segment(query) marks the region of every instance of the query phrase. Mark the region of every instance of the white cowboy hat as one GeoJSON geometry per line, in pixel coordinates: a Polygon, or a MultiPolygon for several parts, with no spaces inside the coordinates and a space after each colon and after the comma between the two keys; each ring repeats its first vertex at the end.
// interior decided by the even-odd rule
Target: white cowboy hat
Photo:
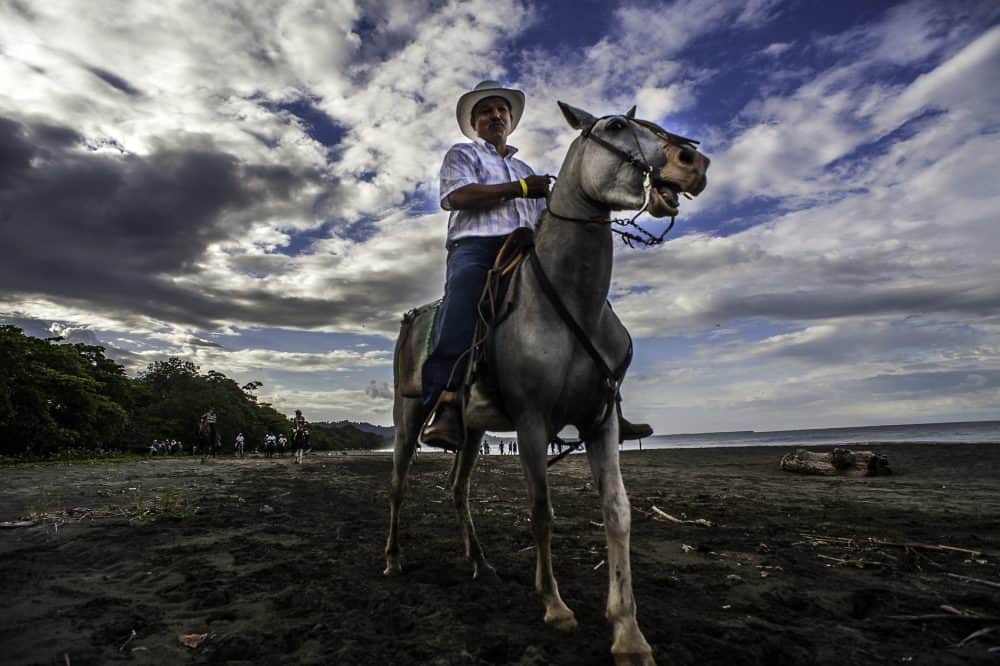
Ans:
{"type": "Polygon", "coordinates": [[[457,103],[456,116],[462,133],[474,141],[478,136],[471,122],[471,114],[473,109],[478,102],[489,97],[500,97],[506,100],[510,107],[511,123],[510,132],[513,132],[517,125],[524,109],[525,97],[522,91],[502,87],[497,81],[485,80],[476,85],[474,89],[462,95],[457,103]]]}

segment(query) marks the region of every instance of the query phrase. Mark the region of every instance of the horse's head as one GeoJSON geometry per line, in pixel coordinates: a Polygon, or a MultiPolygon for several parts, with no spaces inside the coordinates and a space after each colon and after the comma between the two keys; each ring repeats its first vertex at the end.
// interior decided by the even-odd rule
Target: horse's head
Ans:
{"type": "Polygon", "coordinates": [[[634,118],[635,107],[625,114],[597,118],[585,111],[559,101],[559,106],[569,124],[582,132],[578,147],[580,187],[587,198],[615,210],[639,210],[645,206],[646,212],[655,217],[676,216],[679,208],[678,194],[696,196],[704,190],[707,182],[706,173],[710,160],[696,149],[695,141],[667,132],[654,123],[634,118]]]}

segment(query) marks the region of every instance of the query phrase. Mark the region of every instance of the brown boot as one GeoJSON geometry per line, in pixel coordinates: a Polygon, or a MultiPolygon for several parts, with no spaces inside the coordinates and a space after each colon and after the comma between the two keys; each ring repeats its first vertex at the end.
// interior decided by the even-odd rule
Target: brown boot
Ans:
{"type": "Polygon", "coordinates": [[[463,446],[465,438],[465,432],[462,422],[461,408],[454,393],[444,392],[422,427],[420,440],[425,444],[449,450],[458,450],[463,446]]]}
{"type": "Polygon", "coordinates": [[[641,423],[630,423],[619,411],[619,441],[634,440],[642,439],[653,435],[653,429],[649,424],[641,423]]]}

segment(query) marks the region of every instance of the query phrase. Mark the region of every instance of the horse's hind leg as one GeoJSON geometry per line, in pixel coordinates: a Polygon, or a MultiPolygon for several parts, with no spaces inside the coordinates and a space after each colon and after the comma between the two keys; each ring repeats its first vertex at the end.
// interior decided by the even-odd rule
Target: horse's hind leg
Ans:
{"type": "Polygon", "coordinates": [[[602,432],[592,441],[588,441],[587,453],[595,483],[600,495],[607,540],[609,586],[606,613],[606,618],[612,626],[613,636],[612,653],[616,664],[640,664],[646,666],[654,664],[651,649],[638,626],[632,584],[629,549],[631,518],[631,509],[620,471],[618,448],[618,420],[612,415],[602,432]]]}
{"type": "Polygon", "coordinates": [[[541,423],[535,427],[525,427],[519,424],[518,433],[518,443],[519,453],[526,479],[532,526],[536,547],[536,563],[535,588],[542,598],[545,609],[544,621],[548,626],[565,631],[575,629],[577,625],[574,614],[566,605],[560,596],[553,568],[551,546],[553,515],[547,480],[546,452],[548,447],[546,429],[541,423]]]}
{"type": "Polygon", "coordinates": [[[466,559],[472,563],[474,579],[483,578],[487,580],[494,580],[498,578],[495,569],[487,562],[476,533],[469,507],[469,498],[471,483],[471,474],[479,454],[479,446],[484,432],[468,432],[463,451],[459,451],[452,471],[454,476],[452,484],[453,497],[460,529],[463,539],[466,559]]]}
{"type": "Polygon", "coordinates": [[[396,395],[394,407],[394,419],[396,430],[394,443],[393,462],[389,493],[389,530],[385,549],[386,567],[383,573],[388,576],[401,574],[402,570],[399,556],[398,531],[399,515],[406,478],[415,449],[421,424],[422,408],[420,400],[413,398],[403,398],[396,395]]]}

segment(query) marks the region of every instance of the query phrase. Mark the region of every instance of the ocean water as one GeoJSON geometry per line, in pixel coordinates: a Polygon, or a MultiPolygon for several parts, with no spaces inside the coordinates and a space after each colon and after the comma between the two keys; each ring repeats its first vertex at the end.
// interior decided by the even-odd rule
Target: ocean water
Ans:
{"type": "MultiPolygon", "coordinates": [[[[693,434],[655,435],[642,441],[641,449],[698,447],[771,446],[816,446],[905,443],[1000,443],[1000,421],[916,424],[756,432],[750,431],[693,434]]],[[[625,442],[623,450],[639,450],[639,442],[625,442]]]]}
{"type": "MultiPolygon", "coordinates": [[[[662,435],[655,435],[642,441],[641,450],[696,447],[794,446],[820,446],[907,443],[1000,443],[1000,421],[978,421],[971,422],[937,423],[772,431],[749,431],[662,435]]],[[[622,444],[622,450],[629,451],[641,449],[638,441],[629,441],[622,444]]],[[[514,433],[498,433],[499,438],[509,441],[514,438],[514,433]]],[[[498,447],[491,443],[491,453],[498,454],[498,447]]],[[[379,452],[391,452],[393,447],[389,446],[379,452]]]]}

